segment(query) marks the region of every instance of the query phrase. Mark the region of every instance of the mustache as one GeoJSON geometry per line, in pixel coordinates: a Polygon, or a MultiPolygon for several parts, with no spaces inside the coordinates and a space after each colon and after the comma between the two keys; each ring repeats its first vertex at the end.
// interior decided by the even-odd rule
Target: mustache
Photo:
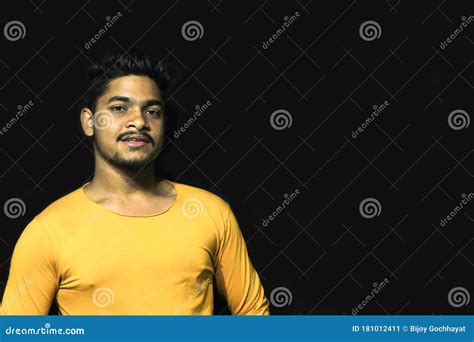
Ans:
{"type": "Polygon", "coordinates": [[[119,141],[128,136],[139,135],[141,135],[147,137],[152,144],[154,144],[154,140],[152,139],[150,135],[145,132],[133,131],[129,131],[131,132],[125,132],[119,135],[117,139],[117,141],[119,141]]]}

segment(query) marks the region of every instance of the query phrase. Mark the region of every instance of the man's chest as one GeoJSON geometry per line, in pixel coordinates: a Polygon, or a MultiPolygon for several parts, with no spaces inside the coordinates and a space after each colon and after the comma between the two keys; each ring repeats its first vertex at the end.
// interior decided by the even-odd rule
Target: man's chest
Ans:
{"type": "Polygon", "coordinates": [[[170,279],[177,281],[192,281],[214,272],[214,257],[217,246],[217,237],[215,233],[210,227],[178,224],[174,225],[168,224],[154,227],[146,226],[133,226],[121,225],[112,230],[108,229],[88,231],[78,234],[68,248],[61,253],[60,265],[62,276],[62,286],[66,288],[87,288],[100,286],[111,282],[130,283],[147,281],[164,282],[170,279]]]}

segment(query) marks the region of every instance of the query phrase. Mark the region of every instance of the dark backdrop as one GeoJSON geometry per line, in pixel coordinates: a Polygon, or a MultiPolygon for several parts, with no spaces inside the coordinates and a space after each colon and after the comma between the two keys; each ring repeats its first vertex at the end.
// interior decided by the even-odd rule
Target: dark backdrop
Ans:
{"type": "MultiPolygon", "coordinates": [[[[196,106],[212,103],[177,139],[170,130],[167,150],[159,162],[170,179],[216,192],[231,204],[239,220],[254,264],[260,275],[275,314],[350,314],[360,304],[359,314],[464,314],[472,312],[473,236],[473,123],[469,124],[473,111],[473,1],[338,1],[324,2],[305,0],[284,2],[164,1],[30,1],[10,2],[1,14],[0,99],[0,125],[7,128],[0,136],[1,206],[15,197],[20,205],[20,213],[2,211],[0,229],[0,294],[6,281],[12,250],[24,226],[52,201],[77,188],[93,175],[93,154],[81,135],[78,118],[86,90],[85,67],[107,49],[140,46],[161,54],[178,68],[181,77],[171,97],[176,107],[177,128],[183,125],[196,112],[196,106]],[[183,25],[194,25],[195,31],[182,31],[183,25]],[[381,290],[363,304],[375,287],[381,290]],[[263,223],[271,214],[274,220],[263,223]]],[[[225,312],[222,301],[215,312],[225,312]]]]}

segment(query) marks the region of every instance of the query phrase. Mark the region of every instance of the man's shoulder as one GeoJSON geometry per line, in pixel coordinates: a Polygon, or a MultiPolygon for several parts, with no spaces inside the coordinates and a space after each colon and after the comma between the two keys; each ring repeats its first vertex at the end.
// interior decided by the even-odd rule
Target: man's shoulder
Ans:
{"type": "Polygon", "coordinates": [[[226,200],[217,194],[203,188],[198,187],[183,183],[173,181],[172,184],[177,185],[177,189],[179,199],[183,202],[195,200],[201,201],[203,205],[208,206],[212,206],[221,208],[226,209],[229,205],[226,200]]]}
{"type": "Polygon", "coordinates": [[[178,183],[177,191],[178,191],[178,204],[184,216],[189,216],[193,217],[197,216],[210,218],[216,225],[221,226],[226,222],[232,210],[230,204],[220,196],[213,192],[197,187],[185,184],[178,183]]]}
{"type": "Polygon", "coordinates": [[[76,215],[79,215],[84,212],[84,206],[83,208],[84,200],[81,195],[82,187],[80,187],[60,197],[51,203],[37,215],[36,215],[35,219],[41,223],[46,223],[49,221],[55,221],[63,217],[67,217],[71,219],[76,215]]]}
{"type": "Polygon", "coordinates": [[[200,218],[194,222],[205,222],[210,224],[209,226],[215,227],[216,230],[221,233],[229,217],[231,210],[231,208],[227,201],[215,193],[195,186],[173,182],[176,186],[178,194],[177,201],[175,205],[179,206],[180,213],[187,218],[200,218]]]}

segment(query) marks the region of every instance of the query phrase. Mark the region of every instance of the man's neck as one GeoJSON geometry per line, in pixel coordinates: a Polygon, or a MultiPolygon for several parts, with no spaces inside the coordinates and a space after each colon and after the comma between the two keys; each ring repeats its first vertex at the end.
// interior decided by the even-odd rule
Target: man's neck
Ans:
{"type": "Polygon", "coordinates": [[[102,193],[119,193],[124,196],[128,197],[141,194],[144,195],[157,193],[157,185],[161,179],[156,177],[154,173],[154,169],[151,165],[150,167],[141,171],[138,175],[131,174],[125,171],[116,170],[108,168],[107,170],[103,169],[96,169],[93,179],[89,186],[96,191],[102,193]]]}
{"type": "Polygon", "coordinates": [[[155,177],[153,165],[142,171],[134,177],[110,167],[97,170],[92,181],[84,189],[88,198],[114,212],[129,216],[140,216],[155,215],[165,211],[170,208],[177,198],[176,190],[171,183],[160,177],[155,177]]]}
{"type": "Polygon", "coordinates": [[[102,197],[116,196],[120,198],[130,198],[128,199],[143,197],[160,195],[158,184],[162,181],[162,177],[156,177],[154,164],[150,163],[147,167],[139,171],[126,170],[118,167],[99,157],[96,157],[95,170],[93,179],[88,186],[88,191],[98,197],[102,197]]]}

